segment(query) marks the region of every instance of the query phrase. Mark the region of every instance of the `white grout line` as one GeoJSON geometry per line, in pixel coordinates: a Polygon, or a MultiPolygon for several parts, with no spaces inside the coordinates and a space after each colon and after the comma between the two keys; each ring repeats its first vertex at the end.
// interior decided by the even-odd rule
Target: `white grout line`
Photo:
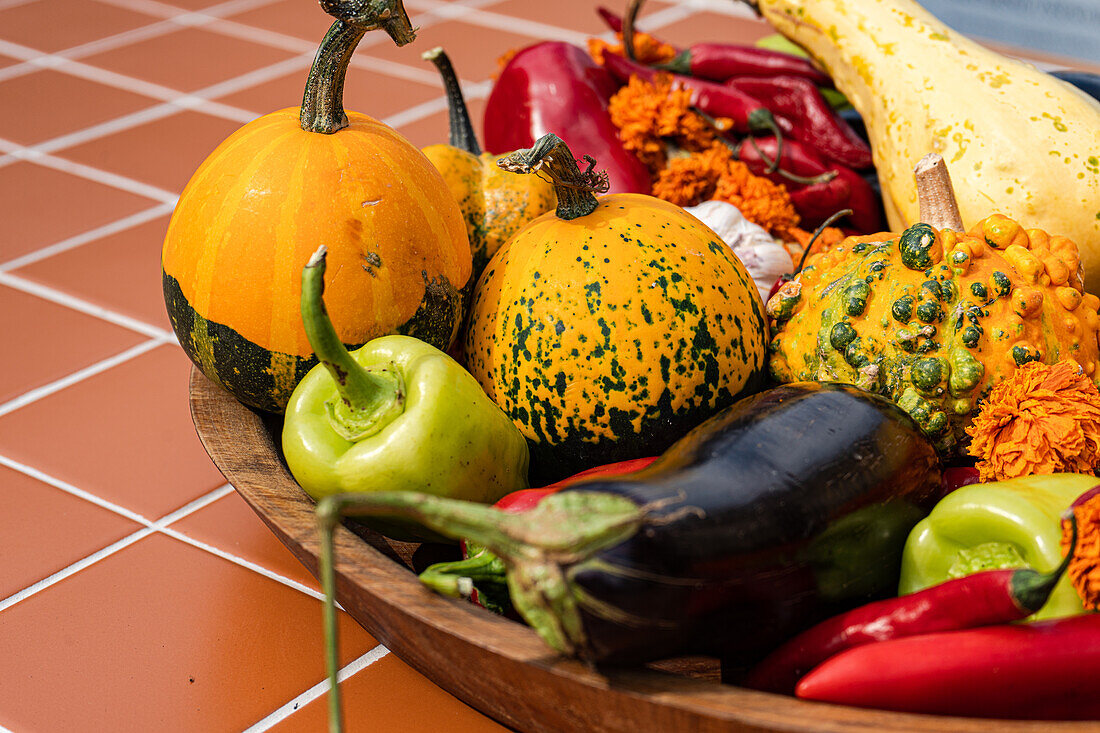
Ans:
{"type": "MultiPolygon", "coordinates": [[[[177,530],[164,528],[160,532],[180,541],[219,557],[297,590],[318,600],[324,600],[324,594],[319,591],[253,562],[234,555],[226,551],[193,538],[177,530]]],[[[233,491],[230,486],[229,491],[233,491]]]]}
{"type": "Polygon", "coordinates": [[[142,321],[110,310],[104,307],[93,304],[75,296],[7,272],[0,272],[0,285],[5,285],[52,302],[112,323],[165,343],[178,343],[175,334],[142,321]]]}
{"type": "MultiPolygon", "coordinates": [[[[150,199],[174,205],[178,198],[177,194],[127,177],[30,149],[21,147],[9,141],[0,139],[0,150],[6,150],[8,158],[36,163],[48,168],[68,173],[150,199]]],[[[0,159],[1,166],[4,160],[0,159]]]]}
{"type": "Polygon", "coordinates": [[[0,613],[20,602],[61,581],[138,541],[154,533],[152,528],[143,528],[90,555],[85,557],[40,581],[0,601],[0,613]]]}
{"type": "Polygon", "coordinates": [[[166,343],[165,339],[155,338],[139,344],[108,358],[102,360],[45,385],[32,389],[19,396],[0,405],[0,418],[23,407],[102,372],[131,360],[166,343]]]}
{"type": "Polygon", "coordinates": [[[591,34],[571,30],[539,22],[491,12],[486,10],[478,10],[458,17],[464,22],[492,29],[530,36],[538,40],[552,40],[569,42],[584,48],[591,34]]]}
{"type": "Polygon", "coordinates": [[[151,528],[153,523],[143,516],[126,508],[99,497],[62,480],[49,475],[40,470],[0,454],[0,464],[77,497],[145,526],[147,528],[151,528]]]}
{"type": "MultiPolygon", "coordinates": [[[[288,717],[309,703],[317,699],[328,692],[330,685],[326,678],[273,712],[263,719],[246,729],[243,733],[261,733],[268,730],[288,717]]],[[[389,654],[389,650],[381,644],[374,648],[341,669],[337,675],[338,682],[342,682],[389,654]]]]}
{"type": "Polygon", "coordinates": [[[29,4],[32,2],[36,2],[39,0],[0,0],[0,10],[5,10],[23,5],[29,4]]]}
{"type": "Polygon", "coordinates": [[[154,522],[123,508],[95,497],[64,482],[47,476],[41,472],[0,455],[0,464],[6,465],[75,495],[116,512],[147,526],[77,561],[57,572],[0,601],[0,613],[20,602],[156,532],[175,521],[196,511],[232,491],[232,487],[223,485],[154,522]]]}
{"type": "Polygon", "coordinates": [[[0,273],[17,269],[110,235],[124,231],[171,213],[174,207],[169,203],[160,204],[107,224],[76,235],[0,264],[0,273]]]}

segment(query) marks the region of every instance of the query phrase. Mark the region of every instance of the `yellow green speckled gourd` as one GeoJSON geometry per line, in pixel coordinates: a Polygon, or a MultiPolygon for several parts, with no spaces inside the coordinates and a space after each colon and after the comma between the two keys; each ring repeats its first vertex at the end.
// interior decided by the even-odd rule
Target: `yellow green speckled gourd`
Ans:
{"type": "Polygon", "coordinates": [[[885,395],[905,409],[946,454],[958,450],[980,399],[1021,364],[1036,360],[1051,364],[1065,358],[1074,359],[1095,382],[1099,379],[1097,334],[1099,298],[1083,293],[1078,271],[1080,260],[1076,245],[1070,239],[1023,227],[1005,216],[993,214],[962,234],[918,222],[901,233],[851,237],[817,258],[770,299],[766,308],[773,319],[770,372],[780,382],[808,380],[848,382],[885,395]]]}
{"type": "Polygon", "coordinates": [[[518,175],[501,170],[496,164],[499,155],[482,152],[471,123],[459,83],[450,60],[440,47],[423,53],[424,58],[432,61],[440,72],[447,95],[449,111],[450,143],[427,146],[421,150],[441,173],[464,216],[473,260],[472,282],[476,282],[492,255],[513,235],[535,217],[554,208],[556,203],[553,184],[537,176],[518,175]]]}
{"type": "Polygon", "coordinates": [[[557,182],[558,207],[530,223],[503,246],[491,260],[475,290],[466,345],[467,366],[495,402],[503,408],[528,439],[532,452],[532,482],[550,480],[592,465],[656,454],[763,378],[767,341],[762,301],[746,269],[714,232],[677,206],[645,195],[619,194],[595,198],[592,190],[606,190],[606,175],[579,172],[567,147],[555,135],[547,135],[530,148],[501,160],[501,166],[526,172],[537,170],[557,182]]]}

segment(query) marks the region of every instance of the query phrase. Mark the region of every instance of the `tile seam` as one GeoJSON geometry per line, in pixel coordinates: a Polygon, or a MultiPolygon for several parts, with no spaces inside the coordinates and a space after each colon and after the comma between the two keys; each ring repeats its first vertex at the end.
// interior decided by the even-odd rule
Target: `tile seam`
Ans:
{"type": "MultiPolygon", "coordinates": [[[[243,733],[263,733],[328,692],[329,688],[329,680],[325,679],[286,703],[261,720],[246,729],[243,733]]],[[[337,677],[338,683],[342,682],[391,653],[389,649],[380,644],[339,670],[337,677]]]]}
{"type": "Polygon", "coordinates": [[[166,344],[178,344],[175,334],[132,317],[121,314],[104,307],[93,304],[79,297],[33,281],[12,273],[0,271],[0,285],[5,285],[54,303],[123,327],[166,344]]]}

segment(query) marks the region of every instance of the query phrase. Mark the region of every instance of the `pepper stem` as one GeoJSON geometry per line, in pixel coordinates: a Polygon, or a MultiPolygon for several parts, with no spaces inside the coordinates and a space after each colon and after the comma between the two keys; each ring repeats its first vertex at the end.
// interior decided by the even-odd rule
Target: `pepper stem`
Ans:
{"type": "Polygon", "coordinates": [[[449,143],[476,156],[480,155],[482,151],[476,136],[456,73],[450,60],[441,46],[422,53],[422,58],[431,61],[440,73],[447,98],[449,118],[449,143]]]}
{"type": "MultiPolygon", "coordinates": [[[[514,515],[486,505],[414,492],[379,492],[368,494],[334,494],[321,499],[316,508],[320,523],[334,523],[344,516],[376,516],[411,520],[450,538],[463,538],[480,544],[505,563],[510,594],[515,608],[552,648],[565,653],[583,652],[585,636],[574,596],[566,580],[563,567],[576,564],[603,549],[620,543],[637,532],[645,516],[642,508],[625,497],[597,492],[574,491],[552,495],[528,512],[514,515]]],[[[331,551],[322,546],[322,576],[326,572],[324,562],[331,562],[331,551]]],[[[334,638],[326,630],[326,651],[335,654],[334,638]]],[[[332,537],[322,534],[322,541],[331,543],[332,537]]],[[[329,672],[332,676],[336,663],[329,663],[329,672]]]]}
{"type": "Polygon", "coordinates": [[[406,392],[403,377],[397,368],[365,369],[351,356],[339,337],[326,311],[323,300],[326,248],[322,245],[313,255],[303,270],[301,308],[304,327],[311,346],[318,359],[329,371],[336,385],[340,399],[327,401],[325,405],[330,425],[334,431],[346,440],[354,442],[375,434],[404,412],[406,392]]]}
{"type": "Polygon", "coordinates": [[[636,61],[636,53],[634,41],[635,27],[635,22],[645,0],[630,0],[625,11],[623,19],[623,27],[622,31],[624,52],[625,56],[632,61],[636,61]]]}
{"type": "Polygon", "coordinates": [[[1011,587],[1015,603],[1029,615],[1038,612],[1047,602],[1055,587],[1069,566],[1075,553],[1078,537],[1077,519],[1074,513],[1070,510],[1063,519],[1070,525],[1071,535],[1067,554],[1056,568],[1048,573],[1041,573],[1029,568],[1019,570],[1014,573],[1011,580],[1011,587]]]}
{"type": "Polygon", "coordinates": [[[300,126],[305,131],[326,134],[332,134],[348,126],[349,122],[343,108],[343,91],[347,69],[356,46],[368,30],[383,29],[399,47],[415,40],[415,33],[401,0],[321,0],[322,10],[338,19],[330,27],[319,46],[305,88],[300,114],[300,126]]]}
{"type": "Polygon", "coordinates": [[[589,166],[582,172],[567,145],[556,134],[548,133],[537,140],[531,148],[518,150],[499,160],[497,165],[505,171],[537,175],[543,172],[554,186],[558,201],[556,214],[560,219],[571,220],[591,214],[599,204],[594,193],[605,193],[609,188],[609,179],[606,171],[594,171],[595,159],[588,155],[583,156],[589,166]]]}

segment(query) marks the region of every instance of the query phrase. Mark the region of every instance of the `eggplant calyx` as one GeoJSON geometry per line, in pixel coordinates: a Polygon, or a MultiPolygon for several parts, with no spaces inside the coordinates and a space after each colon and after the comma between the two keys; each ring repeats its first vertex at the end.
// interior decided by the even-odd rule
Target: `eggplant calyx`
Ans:
{"type": "MultiPolygon", "coordinates": [[[[416,492],[379,492],[368,494],[339,494],[323,498],[316,509],[322,528],[333,526],[343,516],[370,516],[408,519],[452,539],[466,539],[482,545],[505,563],[512,603],[523,618],[558,652],[583,656],[585,637],[577,604],[564,568],[588,559],[601,550],[619,544],[635,534],[645,518],[645,510],[626,497],[600,492],[570,491],[549,496],[528,512],[513,514],[482,504],[438,497],[416,492]]],[[[326,564],[323,550],[322,565],[326,564]]]]}

